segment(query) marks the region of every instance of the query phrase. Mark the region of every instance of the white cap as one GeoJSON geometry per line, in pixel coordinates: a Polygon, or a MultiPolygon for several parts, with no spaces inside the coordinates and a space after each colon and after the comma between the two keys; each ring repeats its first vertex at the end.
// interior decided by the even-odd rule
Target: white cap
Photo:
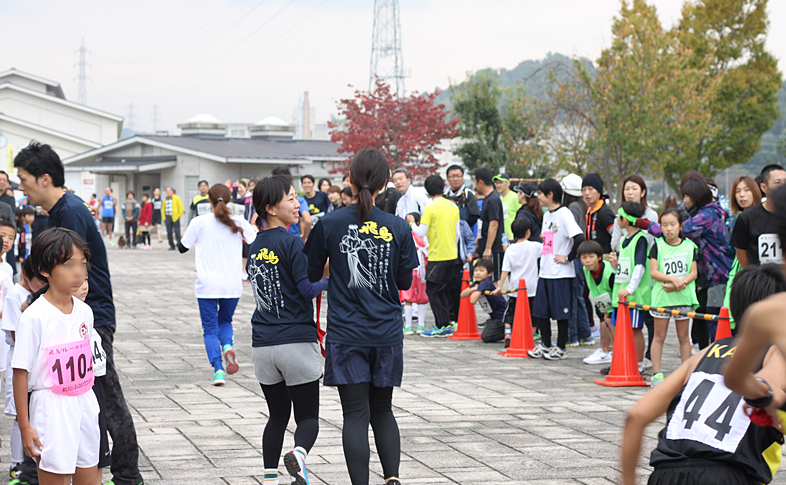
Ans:
{"type": "Polygon", "coordinates": [[[581,185],[582,187],[582,178],[575,174],[569,174],[563,178],[560,184],[564,192],[572,196],[577,197],[582,197],[581,185]]]}

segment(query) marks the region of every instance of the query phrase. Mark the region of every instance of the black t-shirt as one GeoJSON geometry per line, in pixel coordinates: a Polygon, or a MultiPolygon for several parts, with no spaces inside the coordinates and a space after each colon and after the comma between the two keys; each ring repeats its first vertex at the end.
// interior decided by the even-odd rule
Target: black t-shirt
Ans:
{"type": "Polygon", "coordinates": [[[90,250],[89,268],[88,275],[89,291],[85,301],[92,308],[94,315],[94,326],[98,327],[115,324],[115,309],[113,301],[112,290],[105,245],[96,227],[94,218],[87,204],[78,196],[66,191],[49,212],[49,227],[60,227],[73,230],[85,240],[90,250]]]}
{"type": "Polygon", "coordinates": [[[760,204],[742,212],[735,223],[730,241],[730,245],[735,248],[746,251],[750,264],[758,266],[764,262],[782,262],[782,254],[781,243],[778,238],[777,233],[776,218],[760,204]]]}
{"type": "Polygon", "coordinates": [[[297,286],[298,282],[307,278],[307,259],[303,251],[304,244],[300,238],[291,234],[283,228],[277,227],[261,231],[250,245],[247,269],[256,302],[256,308],[252,317],[252,347],[258,347],[300,342],[317,342],[317,331],[313,317],[313,301],[304,299],[297,286]]]}
{"type": "Polygon", "coordinates": [[[325,192],[316,191],[313,197],[310,198],[306,196],[303,197],[309,205],[308,209],[311,214],[315,214],[326,213],[330,202],[325,192]]]}
{"type": "MultiPolygon", "coordinates": [[[[505,298],[499,295],[488,295],[482,294],[478,302],[486,313],[488,314],[490,320],[502,320],[505,312],[506,304],[505,298]],[[486,301],[488,305],[486,309],[486,301]]],[[[487,278],[478,284],[477,290],[482,292],[487,291],[492,291],[496,290],[496,287],[491,280],[491,278],[487,278]]]]}
{"type": "Polygon", "coordinates": [[[482,222],[481,234],[477,244],[476,254],[482,256],[486,248],[489,224],[493,220],[499,223],[494,241],[492,245],[492,253],[503,253],[501,236],[504,231],[504,221],[503,208],[500,196],[496,191],[492,191],[489,195],[485,197],[481,211],[480,218],[482,222]]]}
{"type": "Polygon", "coordinates": [[[604,202],[597,211],[588,214],[586,223],[585,234],[586,239],[598,242],[602,248],[605,255],[611,253],[611,235],[610,231],[614,224],[616,216],[606,203],[604,202]]]}
{"type": "Polygon", "coordinates": [[[332,212],[322,217],[312,230],[304,250],[308,257],[308,267],[321,268],[330,257],[330,277],[328,287],[327,342],[362,347],[379,347],[395,345],[403,342],[402,314],[396,281],[399,274],[409,273],[418,266],[418,260],[410,228],[403,219],[386,213],[375,207],[364,223],[358,223],[355,203],[347,208],[332,212]]]}

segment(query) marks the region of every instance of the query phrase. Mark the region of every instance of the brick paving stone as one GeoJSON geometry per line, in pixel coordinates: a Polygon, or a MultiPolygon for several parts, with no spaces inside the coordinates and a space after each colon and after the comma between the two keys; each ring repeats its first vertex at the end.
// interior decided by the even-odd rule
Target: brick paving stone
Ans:
{"type": "MultiPolygon", "coordinates": [[[[580,361],[597,347],[569,348],[567,360],[555,362],[500,358],[501,345],[407,336],[405,340],[405,370],[402,388],[394,391],[394,407],[402,437],[401,478],[405,484],[457,484],[600,485],[617,483],[620,439],[625,412],[646,390],[641,388],[607,388],[594,384],[600,366],[587,366],[580,361]]],[[[166,251],[163,243],[150,251],[108,249],[119,326],[115,341],[115,359],[139,437],[141,469],[148,485],[191,484],[249,485],[262,483],[261,437],[267,418],[267,409],[251,365],[251,317],[255,303],[247,284],[235,315],[235,346],[242,369],[218,389],[208,384],[213,372],[205,356],[198,310],[193,293],[195,274],[193,255],[166,251]]],[[[320,434],[308,460],[312,484],[349,484],[341,443],[341,408],[336,389],[321,387],[320,434]]],[[[640,468],[642,484],[649,472],[648,455],[664,422],[663,417],[646,431],[640,468]]],[[[9,462],[8,437],[11,419],[0,419],[0,462],[9,462]]],[[[676,335],[670,332],[663,367],[673,370],[678,364],[676,335]]],[[[381,469],[370,432],[372,484],[382,484],[381,469]]],[[[288,426],[284,449],[293,447],[294,419],[288,426]]],[[[420,308],[428,328],[433,319],[428,308],[420,308]]],[[[776,476],[774,484],[786,484],[786,473],[776,476]]]]}

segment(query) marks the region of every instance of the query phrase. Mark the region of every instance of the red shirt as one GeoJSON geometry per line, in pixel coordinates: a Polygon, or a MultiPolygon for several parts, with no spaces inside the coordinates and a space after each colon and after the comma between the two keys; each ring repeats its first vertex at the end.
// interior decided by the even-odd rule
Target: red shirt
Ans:
{"type": "Polygon", "coordinates": [[[150,201],[142,206],[139,218],[139,224],[141,225],[148,224],[152,224],[152,217],[153,205],[150,201]]]}

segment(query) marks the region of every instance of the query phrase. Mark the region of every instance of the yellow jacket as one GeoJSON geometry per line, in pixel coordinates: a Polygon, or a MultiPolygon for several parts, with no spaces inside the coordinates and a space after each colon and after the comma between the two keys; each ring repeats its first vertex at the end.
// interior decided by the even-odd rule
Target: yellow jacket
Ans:
{"type": "MultiPolygon", "coordinates": [[[[184,211],[181,199],[177,195],[173,194],[172,199],[172,221],[178,221],[182,216],[184,211]]],[[[162,201],[161,212],[161,216],[163,221],[167,220],[166,219],[166,198],[162,201]]]]}

